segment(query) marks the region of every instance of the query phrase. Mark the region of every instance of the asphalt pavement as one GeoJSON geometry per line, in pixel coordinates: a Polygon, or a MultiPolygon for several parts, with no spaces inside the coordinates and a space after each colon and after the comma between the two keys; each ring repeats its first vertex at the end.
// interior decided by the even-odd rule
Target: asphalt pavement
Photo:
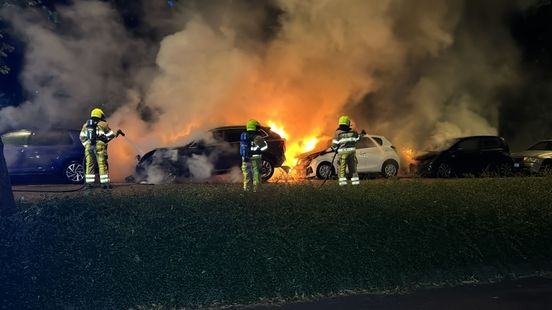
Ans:
{"type": "Polygon", "coordinates": [[[431,310],[435,309],[458,310],[470,310],[474,309],[489,310],[552,310],[552,276],[546,277],[536,277],[503,281],[499,283],[475,285],[467,285],[458,287],[425,289],[416,290],[410,293],[397,295],[381,294],[376,294],[345,296],[325,299],[309,302],[293,303],[281,305],[267,305],[232,308],[238,310],[335,310],[431,310]]]}

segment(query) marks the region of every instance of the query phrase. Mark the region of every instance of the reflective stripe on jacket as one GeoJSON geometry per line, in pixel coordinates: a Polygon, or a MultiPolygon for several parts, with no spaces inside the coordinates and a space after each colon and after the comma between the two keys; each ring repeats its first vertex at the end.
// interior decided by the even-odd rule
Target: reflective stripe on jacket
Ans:
{"type": "Polygon", "coordinates": [[[259,134],[255,135],[251,142],[251,153],[254,155],[259,155],[264,151],[268,149],[268,145],[264,139],[259,135],[257,135],[259,134]]]}
{"type": "MultiPolygon", "coordinates": [[[[115,134],[109,127],[107,122],[103,121],[99,121],[97,124],[96,131],[96,139],[105,143],[109,142],[110,141],[114,138],[115,138],[115,134]]],[[[90,142],[87,137],[87,123],[84,123],[81,130],[79,137],[81,142],[84,146],[88,145],[90,142]]]]}
{"type": "Polygon", "coordinates": [[[338,148],[338,152],[350,152],[356,150],[356,143],[361,139],[360,135],[356,131],[352,130],[347,130],[337,129],[334,138],[332,142],[332,147],[334,150],[338,148]]]}

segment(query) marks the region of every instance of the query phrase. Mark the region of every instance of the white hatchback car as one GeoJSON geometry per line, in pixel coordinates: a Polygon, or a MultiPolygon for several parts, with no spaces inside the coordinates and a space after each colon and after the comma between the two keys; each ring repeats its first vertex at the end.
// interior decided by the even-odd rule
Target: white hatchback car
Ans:
{"type": "MultiPolygon", "coordinates": [[[[400,168],[399,164],[400,160],[395,148],[389,140],[382,136],[372,135],[361,137],[356,147],[356,154],[358,161],[358,174],[372,174],[377,173],[382,175],[387,178],[396,176],[400,168]]],[[[300,155],[296,169],[308,178],[315,178],[324,179],[328,177],[329,172],[331,177],[336,175],[339,168],[338,156],[336,156],[332,167],[332,163],[335,153],[332,149],[328,147],[321,151],[313,152],[300,155]]]]}

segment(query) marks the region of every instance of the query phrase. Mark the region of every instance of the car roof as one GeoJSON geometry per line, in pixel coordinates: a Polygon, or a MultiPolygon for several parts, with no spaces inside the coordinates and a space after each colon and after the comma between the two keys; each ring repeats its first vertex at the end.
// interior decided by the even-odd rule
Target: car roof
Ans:
{"type": "Polygon", "coordinates": [[[28,128],[20,128],[18,129],[14,129],[3,132],[0,134],[3,134],[15,132],[24,132],[22,131],[29,132],[58,132],[63,131],[76,132],[80,132],[80,130],[79,129],[67,128],[56,128],[44,129],[32,128],[34,129],[28,128]]]}
{"type": "MultiPolygon", "coordinates": [[[[246,126],[244,125],[234,125],[232,126],[223,126],[210,129],[209,131],[214,131],[227,130],[238,129],[242,130],[246,128],[246,126]]],[[[266,129],[270,130],[270,127],[262,126],[261,127],[262,129],[266,129]]]]}
{"type": "Polygon", "coordinates": [[[503,137],[494,135],[476,135],[472,136],[467,136],[457,137],[457,139],[461,139],[474,138],[495,138],[504,139],[503,137]]]}

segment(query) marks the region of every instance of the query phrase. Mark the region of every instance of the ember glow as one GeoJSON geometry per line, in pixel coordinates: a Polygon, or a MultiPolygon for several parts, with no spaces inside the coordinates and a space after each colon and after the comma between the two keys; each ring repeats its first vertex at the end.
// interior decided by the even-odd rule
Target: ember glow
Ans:
{"type": "Polygon", "coordinates": [[[399,149],[399,156],[409,164],[410,164],[415,162],[414,158],[416,154],[415,150],[413,148],[409,147],[403,147],[399,149]]]}

